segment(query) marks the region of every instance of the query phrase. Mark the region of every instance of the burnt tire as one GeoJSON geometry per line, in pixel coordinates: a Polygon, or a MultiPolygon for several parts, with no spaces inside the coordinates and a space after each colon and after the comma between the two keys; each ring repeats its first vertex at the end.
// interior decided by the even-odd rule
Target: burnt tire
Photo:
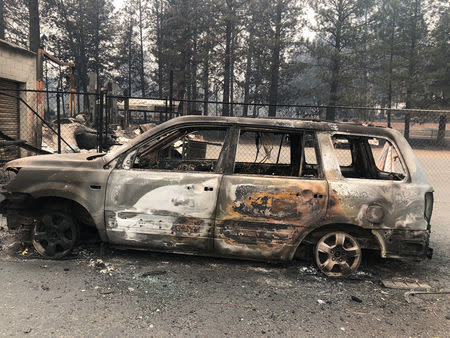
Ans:
{"type": "Polygon", "coordinates": [[[336,231],[338,232],[330,232],[324,235],[316,244],[314,250],[314,257],[317,267],[326,275],[330,277],[348,277],[356,272],[361,262],[362,256],[361,247],[355,238],[346,232],[336,231]]]}
{"type": "Polygon", "coordinates": [[[52,259],[60,259],[70,254],[72,250],[77,242],[79,235],[78,226],[73,216],[65,209],[47,209],[40,214],[33,227],[31,237],[33,246],[38,253],[44,257],[52,259]]]}

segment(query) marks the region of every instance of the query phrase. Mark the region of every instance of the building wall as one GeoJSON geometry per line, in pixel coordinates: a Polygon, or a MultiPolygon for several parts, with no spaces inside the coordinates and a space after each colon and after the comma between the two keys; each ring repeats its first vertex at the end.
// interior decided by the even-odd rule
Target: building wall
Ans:
{"type": "MultiPolygon", "coordinates": [[[[27,89],[36,90],[36,54],[30,51],[7,42],[0,39],[0,78],[13,81],[18,82],[20,89],[27,89]]],[[[40,132],[40,125],[36,116],[22,103],[20,103],[20,138],[35,146],[39,146],[40,132]]],[[[38,108],[37,102],[38,94],[31,92],[22,92],[17,94],[25,101],[37,112],[38,108]]],[[[27,155],[22,150],[22,156],[27,155]]]]}

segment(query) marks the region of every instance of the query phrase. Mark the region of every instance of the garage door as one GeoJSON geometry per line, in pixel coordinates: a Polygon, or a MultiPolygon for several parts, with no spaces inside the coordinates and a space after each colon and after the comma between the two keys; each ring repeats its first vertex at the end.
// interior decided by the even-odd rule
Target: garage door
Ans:
{"type": "MultiPolygon", "coordinates": [[[[18,83],[0,78],[0,131],[9,136],[15,139],[19,139],[19,103],[17,98],[3,95],[2,96],[1,92],[13,95],[17,95],[17,93],[12,91],[2,91],[2,89],[18,89],[18,83]]],[[[17,146],[11,146],[9,147],[0,147],[0,163],[14,159],[19,157],[19,150],[17,146]]]]}

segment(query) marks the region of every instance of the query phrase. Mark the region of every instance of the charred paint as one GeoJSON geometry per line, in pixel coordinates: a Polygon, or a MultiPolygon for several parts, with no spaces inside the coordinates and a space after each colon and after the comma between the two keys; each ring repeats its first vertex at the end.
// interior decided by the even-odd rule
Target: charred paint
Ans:
{"type": "Polygon", "coordinates": [[[204,221],[200,219],[194,218],[183,217],[179,217],[174,224],[171,229],[172,233],[174,233],[177,238],[184,237],[191,237],[197,234],[197,236],[200,232],[201,227],[204,226],[204,221]]]}
{"type": "Polygon", "coordinates": [[[259,254],[268,259],[280,259],[281,254],[284,258],[289,250],[295,250],[295,246],[302,232],[323,216],[326,208],[327,194],[326,182],[319,180],[304,180],[274,177],[254,177],[230,176],[223,179],[221,188],[220,201],[217,213],[215,249],[225,255],[252,257],[259,254]],[[249,184],[243,184],[246,180],[249,184]]]}
{"type": "Polygon", "coordinates": [[[225,240],[230,244],[267,245],[265,246],[272,247],[275,245],[281,245],[292,244],[293,236],[296,230],[296,226],[281,225],[270,223],[264,223],[244,221],[238,221],[228,220],[220,223],[220,237],[225,240]]]}
{"type": "Polygon", "coordinates": [[[231,204],[227,209],[228,218],[237,217],[270,219],[272,223],[289,223],[291,219],[296,223],[309,217],[312,217],[319,212],[320,207],[324,204],[323,201],[326,200],[326,190],[315,187],[315,192],[307,188],[304,189],[300,186],[273,186],[251,185],[239,185],[235,187],[234,198],[231,204]]]}

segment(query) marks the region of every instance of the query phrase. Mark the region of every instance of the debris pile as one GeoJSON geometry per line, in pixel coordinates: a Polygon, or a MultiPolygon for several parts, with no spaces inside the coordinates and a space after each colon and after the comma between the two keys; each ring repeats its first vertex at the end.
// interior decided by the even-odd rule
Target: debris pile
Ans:
{"type": "MultiPolygon", "coordinates": [[[[84,152],[95,152],[98,145],[98,133],[94,126],[88,122],[83,114],[79,114],[74,118],[64,118],[60,119],[61,142],[61,153],[84,152]]],[[[137,136],[153,128],[156,124],[152,123],[147,123],[145,124],[139,124],[131,125],[124,129],[117,125],[110,125],[107,134],[104,138],[103,143],[107,150],[126,143],[137,136]]],[[[58,136],[56,132],[58,128],[58,121],[53,121],[48,124],[43,124],[42,129],[42,149],[51,153],[56,153],[58,150],[58,136]]]]}
{"type": "Polygon", "coordinates": [[[98,270],[100,273],[104,274],[111,273],[111,272],[116,270],[116,267],[113,265],[109,263],[104,262],[102,259],[91,259],[89,263],[89,266],[94,268],[98,270]]]}

